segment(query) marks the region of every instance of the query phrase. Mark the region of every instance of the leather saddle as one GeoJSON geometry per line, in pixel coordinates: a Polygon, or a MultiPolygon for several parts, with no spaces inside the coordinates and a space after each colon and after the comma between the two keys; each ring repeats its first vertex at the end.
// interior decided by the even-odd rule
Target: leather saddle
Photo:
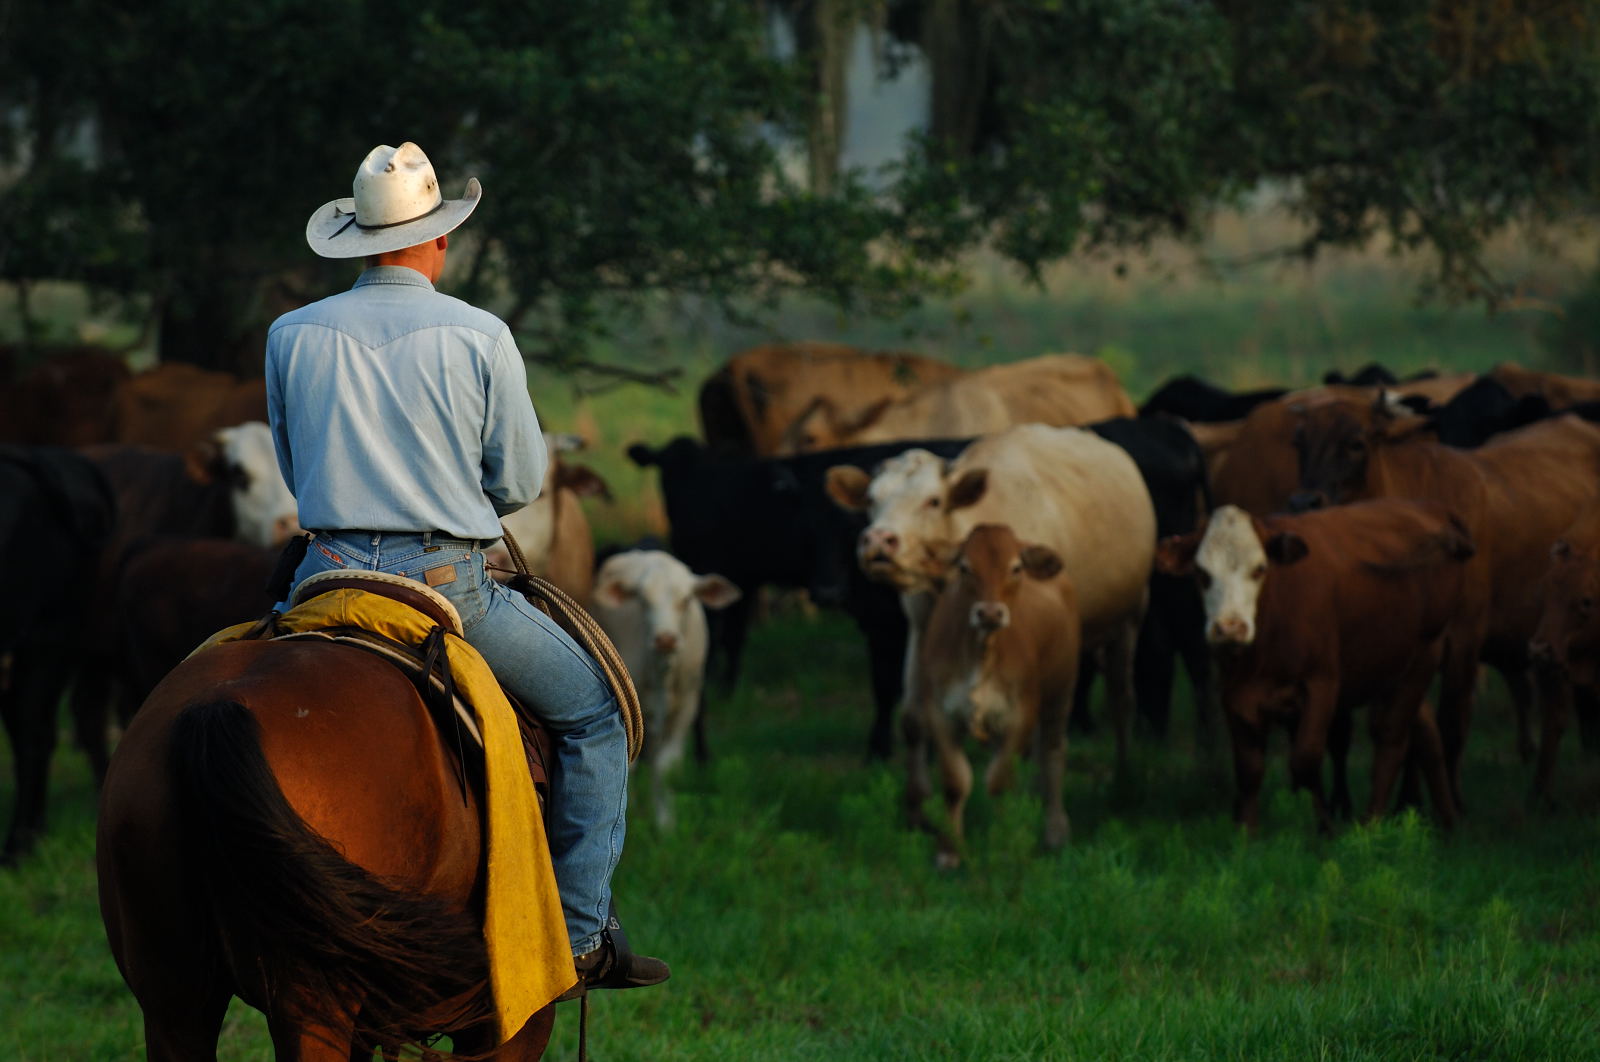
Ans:
{"type": "MultiPolygon", "coordinates": [[[[464,730],[480,751],[484,742],[471,707],[457,694],[442,643],[443,633],[463,636],[463,626],[454,605],[437,591],[415,580],[383,571],[330,571],[307,578],[296,588],[291,607],[326,593],[344,589],[354,589],[388,598],[416,610],[435,624],[434,632],[422,646],[413,646],[361,627],[338,627],[295,633],[280,633],[275,630],[278,613],[268,613],[246,637],[294,639],[318,638],[347,644],[379,655],[404,672],[414,682],[447,747],[455,747],[465,770],[472,767],[474,775],[481,777],[481,756],[468,758],[461,736],[464,730]]],[[[502,685],[502,689],[517,718],[525,753],[541,805],[547,806],[552,745],[549,731],[502,685]]]]}

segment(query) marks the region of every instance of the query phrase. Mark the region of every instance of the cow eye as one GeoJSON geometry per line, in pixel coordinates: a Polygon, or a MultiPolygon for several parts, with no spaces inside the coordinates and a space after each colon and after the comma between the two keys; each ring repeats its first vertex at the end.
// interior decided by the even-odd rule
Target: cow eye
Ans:
{"type": "Polygon", "coordinates": [[[1012,563],[1010,570],[1013,575],[1020,574],[1023,570],[1023,566],[1020,560],[1017,560],[1012,563]]]}
{"type": "Polygon", "coordinates": [[[937,495],[928,499],[925,503],[925,508],[936,509],[941,505],[941,500],[937,495]]]}
{"type": "Polygon", "coordinates": [[[1199,583],[1202,588],[1209,588],[1212,584],[1213,580],[1211,575],[1205,569],[1197,567],[1195,571],[1196,576],[1199,583]]]}
{"type": "Polygon", "coordinates": [[[1265,564],[1259,564],[1251,571],[1251,578],[1256,581],[1264,579],[1267,570],[1265,564]]]}
{"type": "Polygon", "coordinates": [[[1584,596],[1577,599],[1576,606],[1580,614],[1587,615],[1593,611],[1594,599],[1590,596],[1584,596]]]}
{"type": "Polygon", "coordinates": [[[1358,437],[1350,440],[1346,445],[1347,452],[1353,455],[1360,455],[1366,452],[1366,442],[1358,437]]]}

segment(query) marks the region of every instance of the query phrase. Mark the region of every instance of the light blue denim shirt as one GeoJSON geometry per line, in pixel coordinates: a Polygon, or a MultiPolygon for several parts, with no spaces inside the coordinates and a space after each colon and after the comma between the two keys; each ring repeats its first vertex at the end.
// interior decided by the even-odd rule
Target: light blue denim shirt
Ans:
{"type": "Polygon", "coordinates": [[[297,500],[301,527],[399,532],[441,531],[462,539],[500,538],[499,517],[520,509],[537,496],[548,464],[547,450],[526,385],[526,370],[508,327],[494,315],[436,291],[422,274],[406,267],[382,266],[365,270],[352,289],[283,315],[269,328],[265,367],[269,417],[282,474],[297,500]]]}

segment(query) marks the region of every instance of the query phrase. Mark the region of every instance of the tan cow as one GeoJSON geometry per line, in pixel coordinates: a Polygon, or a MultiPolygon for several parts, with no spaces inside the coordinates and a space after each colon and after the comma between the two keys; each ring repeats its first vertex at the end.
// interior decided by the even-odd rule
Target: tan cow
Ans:
{"type": "MultiPolygon", "coordinates": [[[[501,519],[522,551],[532,573],[548,580],[579,602],[587,605],[592,587],[595,552],[592,531],[579,499],[592,496],[611,497],[606,481],[586,466],[565,461],[561,455],[581,448],[583,442],[575,436],[545,434],[551,458],[539,496],[526,507],[501,519]]],[[[514,564],[503,542],[497,542],[484,551],[494,578],[507,582],[514,564]]]]}
{"type": "Polygon", "coordinates": [[[935,594],[946,572],[948,559],[975,526],[985,523],[1007,523],[1020,539],[1055,550],[1077,594],[1084,647],[1101,647],[1107,657],[1105,671],[1116,728],[1119,768],[1125,765],[1134,641],[1146,599],[1156,536],[1153,504],[1136,465],[1124,450],[1088,431],[1027,424],[977,440],[949,465],[925,450],[913,449],[882,463],[873,475],[852,466],[834,466],[826,477],[829,494],[842,507],[868,512],[871,522],[858,541],[858,560],[869,577],[898,587],[910,624],[902,715],[911,754],[907,799],[914,822],[923,799],[930,792],[916,715],[904,709],[919,701],[915,663],[935,594]]]}
{"type": "Polygon", "coordinates": [[[1046,547],[1023,544],[1005,525],[986,524],[973,528],[954,559],[946,585],[933,606],[917,664],[922,703],[914,708],[932,737],[940,767],[948,818],[947,832],[941,833],[936,865],[948,869],[959,865],[963,846],[963,810],[972,786],[972,768],[962,747],[967,735],[994,747],[984,784],[991,795],[1010,788],[1017,759],[1033,741],[1039,751],[1041,797],[1044,804],[1043,844],[1048,848],[1059,848],[1069,837],[1069,821],[1062,800],[1067,721],[1077,678],[1080,634],[1075,593],[1057,554],[1046,547]]]}
{"type": "Polygon", "coordinates": [[[863,404],[858,398],[846,411],[833,398],[817,398],[786,431],[781,454],[911,439],[960,438],[998,432],[1019,424],[1036,423],[1059,427],[1079,425],[1136,414],[1136,408],[1109,367],[1095,358],[1060,353],[989,367],[918,389],[902,398],[883,398],[863,404]]]}
{"type": "Polygon", "coordinates": [[[1515,397],[1535,395],[1545,398],[1553,409],[1566,409],[1578,403],[1600,401],[1600,380],[1530,370],[1514,363],[1507,362],[1496,366],[1485,374],[1500,383],[1515,397]]]}
{"type": "Polygon", "coordinates": [[[183,451],[217,429],[250,421],[267,421],[265,382],[262,378],[242,379],[230,373],[213,371],[182,363],[166,363],[135,375],[120,385],[115,398],[115,441],[174,452],[183,451]]]}
{"type": "Polygon", "coordinates": [[[900,397],[922,386],[960,375],[960,368],[935,359],[903,352],[875,352],[835,343],[801,342],[762,345],[736,354],[700,387],[699,408],[703,436],[710,447],[761,456],[777,456],[786,429],[820,396],[853,405],[900,397]]]}
{"type": "Polygon", "coordinates": [[[670,554],[655,550],[628,550],[609,557],[596,574],[592,612],[616,646],[636,686],[645,718],[646,745],[643,757],[650,767],[654,816],[660,828],[673,826],[672,797],[665,777],[681,761],[685,741],[700,709],[708,636],[704,608],[723,609],[740,599],[741,591],[725,577],[715,574],[697,575],[670,554]]]}

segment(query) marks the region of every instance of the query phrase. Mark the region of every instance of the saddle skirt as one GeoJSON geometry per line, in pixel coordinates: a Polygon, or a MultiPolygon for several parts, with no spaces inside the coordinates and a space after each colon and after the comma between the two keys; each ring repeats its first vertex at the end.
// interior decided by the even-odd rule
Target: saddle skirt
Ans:
{"type": "MultiPolygon", "coordinates": [[[[515,711],[483,658],[463,639],[460,618],[449,601],[422,583],[386,573],[338,571],[305,579],[297,590],[289,612],[225,629],[212,636],[196,653],[221,643],[263,637],[278,639],[316,638],[346,642],[386,656],[413,676],[423,670],[418,652],[432,637],[443,644],[460,719],[484,750],[487,885],[484,930],[501,1040],[514,1036],[532,1015],[577,981],[536,791],[515,711]]],[[[437,689],[443,681],[436,673],[426,677],[437,689]]]]}

